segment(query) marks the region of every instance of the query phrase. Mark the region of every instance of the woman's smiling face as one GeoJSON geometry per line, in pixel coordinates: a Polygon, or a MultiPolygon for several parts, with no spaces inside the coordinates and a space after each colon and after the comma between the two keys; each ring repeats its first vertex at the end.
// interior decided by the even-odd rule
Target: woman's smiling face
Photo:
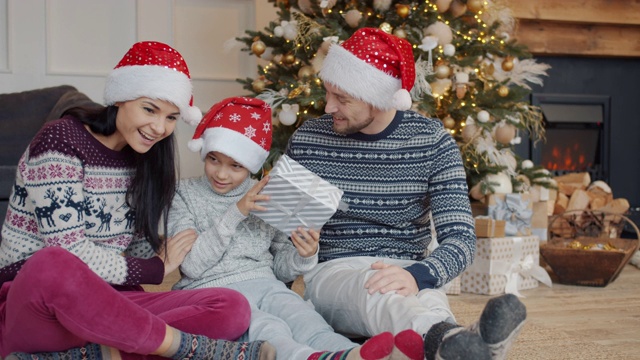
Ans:
{"type": "Polygon", "coordinates": [[[110,147],[115,150],[120,150],[128,145],[135,151],[139,153],[146,153],[153,145],[172,134],[175,129],[178,120],[180,116],[179,108],[172,103],[167,101],[147,98],[143,97],[135,100],[115,103],[118,107],[118,111],[116,119],[116,132],[110,138],[112,143],[110,147]]]}

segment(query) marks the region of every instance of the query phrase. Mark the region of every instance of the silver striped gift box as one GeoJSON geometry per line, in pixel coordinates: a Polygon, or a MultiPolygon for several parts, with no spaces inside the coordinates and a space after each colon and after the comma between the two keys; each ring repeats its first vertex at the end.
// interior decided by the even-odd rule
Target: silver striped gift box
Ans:
{"type": "Polygon", "coordinates": [[[264,204],[266,211],[257,211],[252,213],[288,235],[299,226],[319,230],[339,208],[343,191],[313,173],[286,155],[282,155],[269,174],[270,180],[260,193],[270,195],[270,200],[264,204]]]}

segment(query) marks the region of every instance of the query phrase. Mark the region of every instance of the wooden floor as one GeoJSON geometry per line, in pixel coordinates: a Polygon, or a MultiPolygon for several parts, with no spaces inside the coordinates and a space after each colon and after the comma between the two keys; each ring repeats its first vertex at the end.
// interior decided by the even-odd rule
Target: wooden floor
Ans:
{"type": "MultiPolygon", "coordinates": [[[[575,339],[580,339],[596,344],[616,355],[608,358],[623,359],[640,359],[640,269],[632,265],[627,265],[616,280],[605,287],[590,287],[565,285],[554,283],[552,289],[541,284],[538,288],[522,291],[523,301],[527,307],[528,323],[555,333],[562,332],[575,339]]],[[[481,309],[488,300],[488,296],[464,293],[449,297],[455,315],[457,308],[471,305],[481,309]]],[[[571,358],[570,356],[536,357],[534,358],[571,358]]],[[[562,354],[563,348],[557,348],[558,354],[562,354]]],[[[589,357],[594,360],[601,357],[589,357]]]]}

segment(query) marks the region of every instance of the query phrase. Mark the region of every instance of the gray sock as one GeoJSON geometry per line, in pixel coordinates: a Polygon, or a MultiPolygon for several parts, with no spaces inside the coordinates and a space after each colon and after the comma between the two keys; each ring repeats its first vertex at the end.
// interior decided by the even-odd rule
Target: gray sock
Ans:
{"type": "Polygon", "coordinates": [[[424,352],[426,360],[434,360],[439,347],[442,342],[444,337],[446,333],[453,329],[457,328],[461,328],[461,326],[457,324],[453,324],[448,322],[443,321],[432,326],[427,333],[423,335],[424,341],[424,352]]]}

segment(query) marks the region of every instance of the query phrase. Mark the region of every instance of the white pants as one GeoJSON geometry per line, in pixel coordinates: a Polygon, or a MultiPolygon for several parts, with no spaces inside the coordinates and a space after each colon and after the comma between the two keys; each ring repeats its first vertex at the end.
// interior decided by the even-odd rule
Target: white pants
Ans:
{"type": "Polygon", "coordinates": [[[247,299],[251,306],[251,321],[248,333],[239,341],[267,340],[276,348],[278,360],[305,360],[313,353],[319,351],[336,351],[349,349],[358,345],[345,337],[336,333],[313,308],[311,304],[303,300],[298,294],[287,288],[284,283],[274,279],[255,279],[232,284],[225,287],[240,291],[247,299]]]}
{"type": "MultiPolygon", "coordinates": [[[[317,310],[337,332],[353,336],[372,336],[388,330],[395,334],[403,330],[411,328],[420,334],[425,334],[433,324],[443,321],[455,323],[455,318],[451,311],[446,294],[442,289],[425,289],[413,296],[402,296],[392,292],[385,294],[376,293],[370,296],[364,286],[365,282],[375,271],[370,268],[371,264],[382,259],[373,257],[350,257],[321,263],[310,272],[304,275],[305,287],[305,299],[311,300],[317,310]]],[[[389,259],[384,259],[385,263],[406,267],[416,261],[389,259]]]]}

